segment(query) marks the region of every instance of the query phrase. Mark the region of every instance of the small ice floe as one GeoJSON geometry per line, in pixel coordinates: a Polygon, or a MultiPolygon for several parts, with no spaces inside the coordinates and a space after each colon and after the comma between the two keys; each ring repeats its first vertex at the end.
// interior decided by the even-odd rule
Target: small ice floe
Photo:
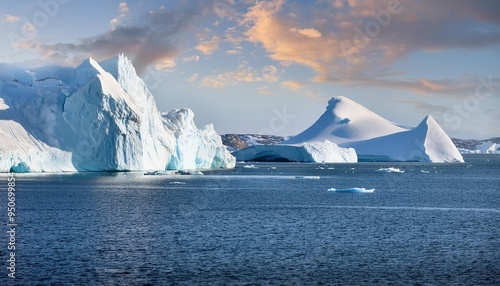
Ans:
{"type": "Polygon", "coordinates": [[[175,182],[170,182],[170,184],[175,185],[185,185],[186,183],[187,182],[173,181],[175,182]]]}
{"type": "Polygon", "coordinates": [[[318,169],[323,170],[325,168],[321,166],[319,166],[315,169],[318,169]]]}
{"type": "Polygon", "coordinates": [[[183,175],[204,175],[201,171],[195,170],[180,170],[179,169],[178,174],[183,175]]]}
{"type": "Polygon", "coordinates": [[[421,170],[421,173],[430,173],[430,171],[425,170],[421,170]]]}
{"type": "Polygon", "coordinates": [[[257,167],[256,166],[252,164],[253,165],[246,165],[242,167],[244,168],[251,169],[255,169],[259,168],[257,167]]]}
{"type": "Polygon", "coordinates": [[[320,179],[320,176],[295,176],[296,179],[320,179]]]}
{"type": "Polygon", "coordinates": [[[175,171],[164,171],[159,170],[155,171],[148,171],[143,174],[145,175],[173,175],[177,172],[175,171]]]}
{"type": "Polygon", "coordinates": [[[334,170],[336,168],[332,167],[328,167],[328,170],[334,170]]]}
{"type": "Polygon", "coordinates": [[[275,170],[277,168],[273,166],[274,167],[270,167],[270,169],[275,170]]]}
{"type": "Polygon", "coordinates": [[[406,171],[402,170],[398,169],[400,168],[387,167],[389,168],[381,168],[375,171],[377,172],[394,173],[403,173],[406,171]]]}
{"type": "Polygon", "coordinates": [[[332,188],[328,189],[328,191],[335,192],[352,193],[372,193],[376,190],[374,189],[356,188],[355,186],[355,188],[345,189],[340,189],[332,188]]]}

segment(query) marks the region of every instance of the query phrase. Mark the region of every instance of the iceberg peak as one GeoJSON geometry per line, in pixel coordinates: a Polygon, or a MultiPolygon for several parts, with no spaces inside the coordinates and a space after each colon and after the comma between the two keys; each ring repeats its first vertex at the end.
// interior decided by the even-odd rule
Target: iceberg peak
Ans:
{"type": "Polygon", "coordinates": [[[89,58],[85,59],[75,70],[76,83],[81,86],[85,84],[94,77],[99,74],[103,75],[107,73],[95,60],[89,57],[89,58]]]}
{"type": "Polygon", "coordinates": [[[129,71],[131,75],[137,76],[135,68],[131,60],[127,56],[121,53],[99,63],[103,68],[105,70],[108,72],[118,81],[121,74],[123,77],[123,73],[129,73],[125,71],[129,71]]]}
{"type": "Polygon", "coordinates": [[[329,100],[326,110],[313,125],[301,133],[283,143],[290,144],[305,142],[317,142],[327,140],[338,144],[346,142],[364,140],[407,130],[398,126],[350,99],[346,97],[334,97],[329,100]]]}

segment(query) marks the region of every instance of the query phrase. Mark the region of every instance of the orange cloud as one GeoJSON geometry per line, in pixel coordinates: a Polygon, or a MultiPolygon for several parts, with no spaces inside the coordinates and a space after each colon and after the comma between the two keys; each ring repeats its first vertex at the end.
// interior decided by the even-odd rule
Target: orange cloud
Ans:
{"type": "Polygon", "coordinates": [[[211,38],[211,39],[207,41],[203,41],[198,44],[195,48],[197,50],[201,52],[206,55],[210,55],[211,54],[216,50],[217,50],[221,39],[220,38],[220,37],[216,35],[211,38]]]}
{"type": "Polygon", "coordinates": [[[295,28],[293,22],[288,22],[277,14],[283,7],[284,1],[282,0],[267,2],[259,2],[246,14],[242,24],[250,28],[244,33],[249,41],[261,44],[269,52],[272,59],[285,63],[289,62],[307,66],[318,72],[326,72],[330,63],[340,51],[335,43],[335,37],[322,38],[320,33],[314,29],[307,29],[299,30],[295,28]]]}
{"type": "Polygon", "coordinates": [[[202,85],[209,87],[220,88],[245,82],[249,83],[254,82],[266,82],[270,83],[278,81],[277,68],[272,65],[264,66],[260,72],[252,67],[240,65],[240,67],[235,71],[226,72],[211,76],[207,76],[202,79],[202,85]]]}
{"type": "Polygon", "coordinates": [[[282,82],[282,85],[288,88],[296,91],[302,89],[304,86],[304,84],[300,82],[296,81],[286,81],[282,82]]]}
{"type": "Polygon", "coordinates": [[[317,30],[313,28],[310,28],[302,29],[293,28],[289,31],[295,32],[309,38],[318,38],[322,37],[321,33],[317,30]]]}
{"type": "Polygon", "coordinates": [[[21,20],[20,17],[11,15],[5,15],[3,19],[3,21],[11,23],[13,22],[17,22],[21,20]]]}
{"type": "MultiPolygon", "coordinates": [[[[436,51],[460,47],[474,49],[493,46],[500,44],[500,33],[494,29],[486,30],[480,27],[484,24],[500,27],[500,19],[493,12],[494,7],[500,8],[500,1],[484,0],[488,5],[481,6],[469,1],[459,1],[443,0],[438,3],[429,0],[415,1],[406,0],[394,1],[364,0],[349,0],[315,1],[305,12],[295,5],[289,5],[283,0],[258,1],[246,12],[240,24],[245,30],[246,40],[263,47],[271,59],[278,61],[285,66],[295,64],[311,68],[317,74],[312,80],[316,82],[336,82],[351,85],[376,86],[430,93],[440,93],[463,92],[471,86],[462,79],[446,80],[414,79],[403,80],[398,77],[402,74],[393,71],[392,64],[415,51],[436,51]],[[478,22],[463,30],[457,30],[456,26],[472,19],[478,22]],[[448,18],[450,4],[454,6],[455,18],[448,18]],[[315,17],[308,17],[309,13],[315,17]]],[[[291,84],[285,85],[292,88],[291,84]]]]}

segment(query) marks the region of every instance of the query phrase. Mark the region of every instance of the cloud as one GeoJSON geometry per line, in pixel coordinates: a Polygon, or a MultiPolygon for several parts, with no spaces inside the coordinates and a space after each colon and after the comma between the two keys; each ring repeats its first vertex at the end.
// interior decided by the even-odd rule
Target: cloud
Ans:
{"type": "Polygon", "coordinates": [[[406,99],[400,99],[396,101],[399,102],[404,103],[412,105],[414,110],[424,113],[437,115],[442,114],[447,111],[448,107],[446,107],[416,100],[406,99]]]}
{"type": "Polygon", "coordinates": [[[186,82],[192,83],[196,81],[198,79],[199,75],[196,73],[193,74],[185,80],[188,81],[186,82]]]}
{"type": "Polygon", "coordinates": [[[200,58],[198,55],[192,55],[194,56],[187,57],[183,57],[183,61],[186,62],[198,62],[200,58]]]}
{"type": "Polygon", "coordinates": [[[176,70],[174,69],[177,65],[174,59],[173,59],[168,58],[156,63],[154,66],[156,70],[161,70],[167,72],[172,72],[176,70]]]}
{"type": "MultiPolygon", "coordinates": [[[[277,0],[214,0],[204,1],[182,0],[167,9],[163,7],[146,14],[134,21],[123,21],[130,8],[125,1],[118,5],[118,16],[110,22],[111,28],[107,32],[72,43],[43,43],[37,38],[19,44],[20,48],[36,49],[45,57],[60,63],[74,64],[89,56],[101,61],[122,52],[130,56],[140,73],[149,65],[161,65],[180,56],[191,47],[191,34],[200,32],[194,49],[201,54],[210,55],[221,47],[221,40],[230,45],[223,50],[227,56],[241,53],[258,58],[262,49],[266,56],[286,67],[297,66],[310,68],[315,74],[313,80],[319,83],[331,82],[355,86],[366,86],[408,90],[434,94],[463,94],[475,84],[463,78],[447,79],[410,78],[394,70],[394,64],[415,52],[430,52],[454,49],[476,50],[500,45],[500,1],[492,0],[467,1],[461,0],[380,1],[376,0],[312,0],[308,2],[277,0]],[[203,28],[202,23],[218,23],[218,27],[203,28]],[[256,48],[252,50],[248,42],[253,43],[256,48]]],[[[184,57],[181,61],[198,61],[200,56],[184,57]]],[[[224,84],[242,82],[237,80],[222,80],[224,84]]],[[[254,71],[262,78],[262,71],[254,71]]],[[[235,73],[243,71],[239,69],[235,73]]]]}
{"type": "MultiPolygon", "coordinates": [[[[259,2],[249,10],[241,24],[248,27],[244,34],[247,38],[247,40],[256,44],[261,44],[274,60],[279,61],[286,65],[293,63],[309,67],[320,73],[326,72],[331,64],[333,59],[341,52],[339,48],[334,45],[334,39],[315,37],[305,37],[303,34],[307,32],[299,33],[295,27],[296,23],[287,17],[282,16],[279,12],[283,10],[285,0],[276,0],[278,1],[259,2]]],[[[314,33],[309,32],[313,36],[314,33]]]]}
{"type": "Polygon", "coordinates": [[[246,40],[242,32],[235,27],[230,27],[226,29],[225,34],[225,41],[232,43],[238,44],[246,40]]]}
{"type": "Polygon", "coordinates": [[[321,33],[317,30],[313,28],[299,29],[295,28],[291,28],[290,31],[293,32],[294,32],[309,38],[318,38],[322,37],[321,33]]]}
{"type": "Polygon", "coordinates": [[[111,30],[112,30],[116,29],[116,26],[126,17],[126,13],[127,13],[129,9],[126,2],[123,2],[119,3],[119,10],[121,14],[110,21],[111,30]]]}
{"type": "Polygon", "coordinates": [[[122,2],[119,4],[119,8],[121,13],[125,13],[128,12],[129,9],[127,4],[126,2],[122,2]]]}
{"type": "Polygon", "coordinates": [[[302,89],[305,85],[303,83],[296,81],[285,81],[281,83],[283,84],[282,85],[286,87],[295,91],[302,89]]]}
{"type": "Polygon", "coordinates": [[[2,20],[2,21],[11,23],[20,21],[21,20],[20,17],[11,15],[4,15],[3,19],[2,20]]]}
{"type": "Polygon", "coordinates": [[[65,43],[47,44],[34,41],[24,43],[24,47],[38,50],[44,57],[60,63],[69,64],[76,64],[89,55],[97,60],[104,60],[122,52],[132,58],[138,72],[142,73],[148,65],[156,65],[174,59],[180,55],[184,37],[186,33],[196,22],[203,11],[204,7],[197,2],[182,1],[179,5],[168,10],[163,7],[145,14],[135,22],[127,25],[117,24],[116,27],[102,34],[83,39],[76,43],[65,43]]]}
{"type": "Polygon", "coordinates": [[[241,54],[241,51],[240,50],[232,49],[234,50],[229,50],[225,51],[225,54],[230,55],[234,55],[241,54]]]}
{"type": "Polygon", "coordinates": [[[203,41],[198,44],[195,48],[197,50],[201,52],[206,55],[210,55],[211,54],[216,50],[217,50],[221,39],[219,36],[216,35],[211,38],[211,39],[207,41],[203,41]]]}
{"type": "Polygon", "coordinates": [[[272,92],[270,91],[268,86],[262,86],[257,88],[257,93],[260,94],[272,94],[272,92]]]}
{"type": "MultiPolygon", "coordinates": [[[[422,79],[408,79],[404,80],[396,79],[364,78],[357,78],[356,81],[349,83],[353,86],[377,87],[394,89],[407,90],[418,93],[422,95],[431,96],[438,94],[444,97],[453,98],[462,98],[469,95],[474,95],[478,87],[482,93],[491,92],[490,88],[495,91],[490,94],[493,96],[500,96],[500,94],[497,90],[500,85],[500,77],[486,77],[475,75],[465,75],[459,78],[438,80],[422,79]],[[487,85],[483,85],[486,81],[487,85]]],[[[340,78],[331,77],[325,76],[318,76],[313,79],[314,82],[336,82],[340,83],[345,82],[340,78]]]]}
{"type": "Polygon", "coordinates": [[[235,85],[246,82],[246,83],[259,82],[266,82],[271,83],[279,80],[278,74],[277,76],[278,69],[272,65],[264,66],[260,72],[254,68],[242,65],[240,65],[236,71],[232,71],[204,77],[202,80],[202,85],[204,86],[216,88],[223,88],[227,86],[235,85]]]}
{"type": "Polygon", "coordinates": [[[250,8],[239,23],[244,30],[246,40],[262,47],[271,59],[278,61],[285,66],[293,64],[311,68],[316,73],[315,82],[335,82],[350,85],[382,86],[391,88],[412,90],[422,92],[440,93],[463,92],[472,86],[462,79],[439,80],[421,79],[402,79],[401,74],[396,74],[392,67],[394,63],[417,51],[429,52],[456,49],[481,49],[500,45],[500,16],[493,11],[500,11],[500,2],[493,0],[470,1],[460,0],[445,0],[437,2],[429,0],[416,1],[404,0],[398,1],[354,0],[344,1],[340,0],[332,1],[316,0],[308,9],[280,0],[259,1],[250,8]],[[449,7],[454,7],[451,14],[449,7]],[[298,27],[315,27],[299,29],[298,27]]]}

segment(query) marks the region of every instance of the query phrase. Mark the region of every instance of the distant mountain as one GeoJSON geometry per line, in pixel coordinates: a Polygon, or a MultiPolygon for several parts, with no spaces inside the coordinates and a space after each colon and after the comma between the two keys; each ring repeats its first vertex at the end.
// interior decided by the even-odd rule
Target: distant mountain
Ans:
{"type": "Polygon", "coordinates": [[[225,146],[228,147],[228,150],[233,151],[240,150],[252,146],[257,145],[261,145],[276,144],[282,142],[287,139],[287,137],[271,135],[247,134],[224,134],[226,135],[221,135],[222,141],[225,146]]]}
{"type": "MultiPolygon", "coordinates": [[[[387,120],[348,98],[344,97],[334,97],[328,103],[326,110],[313,125],[301,133],[276,144],[279,145],[300,147],[307,143],[323,142],[328,141],[337,145],[342,148],[354,148],[360,161],[412,161],[435,162],[463,162],[463,158],[451,140],[435,120],[430,115],[426,116],[416,128],[404,128],[387,120]]],[[[264,158],[276,158],[280,155],[276,147],[268,148],[247,146],[249,150],[243,150],[232,153],[238,158],[244,154],[247,161],[250,154],[264,158]]],[[[241,138],[232,144],[237,148],[245,147],[245,140],[241,138]]],[[[326,157],[326,149],[322,151],[326,157]]],[[[288,147],[287,154],[291,152],[288,147]]]]}
{"type": "MultiPolygon", "coordinates": [[[[254,145],[275,144],[283,142],[289,137],[270,135],[246,134],[224,134],[226,135],[221,135],[223,144],[227,146],[229,150],[234,151],[246,148],[254,145]],[[266,139],[259,140],[261,137],[266,139]]],[[[495,153],[487,150],[497,143],[496,149],[500,153],[500,137],[495,137],[481,140],[473,139],[465,139],[450,138],[459,151],[463,154],[476,153],[495,153]]]]}
{"type": "Polygon", "coordinates": [[[494,137],[487,139],[482,140],[468,139],[460,139],[452,138],[453,143],[455,144],[461,153],[466,154],[470,153],[489,154],[500,153],[500,137],[494,137]]]}

